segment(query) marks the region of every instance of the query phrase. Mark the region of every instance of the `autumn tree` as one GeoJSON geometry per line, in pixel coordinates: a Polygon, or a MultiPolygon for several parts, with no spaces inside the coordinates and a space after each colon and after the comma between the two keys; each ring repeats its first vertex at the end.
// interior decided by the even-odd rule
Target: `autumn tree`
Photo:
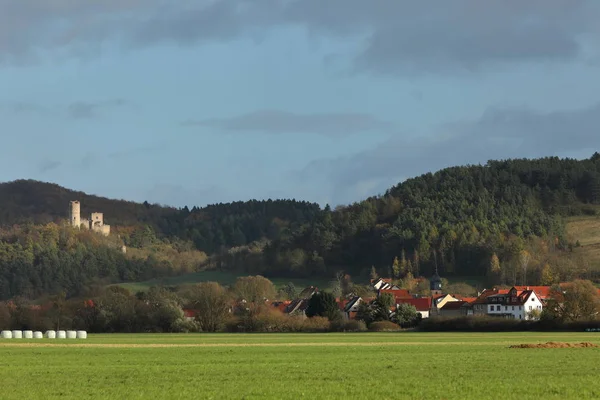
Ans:
{"type": "Polygon", "coordinates": [[[598,294],[598,289],[589,280],[576,280],[572,282],[553,289],[552,297],[548,302],[542,313],[542,317],[546,319],[554,319],[567,322],[569,321],[588,320],[596,319],[600,310],[600,297],[598,294]]]}
{"type": "Polygon", "coordinates": [[[522,271],[522,284],[526,286],[527,280],[527,269],[531,260],[531,256],[529,252],[528,251],[524,249],[520,251],[519,256],[519,263],[521,267],[522,271]]]}
{"type": "Polygon", "coordinates": [[[552,269],[548,263],[545,263],[540,272],[540,284],[545,286],[549,286],[553,284],[553,282],[554,284],[556,279],[552,270],[552,269]]]}
{"type": "Polygon", "coordinates": [[[392,265],[392,278],[398,279],[400,278],[401,270],[400,262],[397,256],[395,256],[392,265]]]}
{"type": "Polygon", "coordinates": [[[275,288],[272,282],[263,276],[258,275],[256,276],[249,276],[237,278],[233,286],[232,290],[238,300],[245,300],[246,302],[255,304],[262,303],[266,300],[274,299],[276,294],[275,288]]]}
{"type": "Polygon", "coordinates": [[[372,282],[376,281],[379,277],[379,276],[375,267],[376,266],[372,266],[370,272],[370,278],[372,282]]]}
{"type": "Polygon", "coordinates": [[[215,332],[220,329],[229,313],[230,301],[230,296],[226,289],[216,282],[205,282],[197,284],[193,287],[193,291],[189,300],[190,305],[196,312],[196,319],[202,331],[209,332],[215,332]]]}

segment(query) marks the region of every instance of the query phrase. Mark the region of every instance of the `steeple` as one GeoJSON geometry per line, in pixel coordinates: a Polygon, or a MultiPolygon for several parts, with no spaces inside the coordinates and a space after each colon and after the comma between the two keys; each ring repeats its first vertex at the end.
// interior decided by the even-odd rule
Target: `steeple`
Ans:
{"type": "Polygon", "coordinates": [[[430,288],[432,296],[441,295],[442,293],[442,281],[438,273],[437,266],[436,266],[434,274],[431,278],[430,281],[430,288]]]}

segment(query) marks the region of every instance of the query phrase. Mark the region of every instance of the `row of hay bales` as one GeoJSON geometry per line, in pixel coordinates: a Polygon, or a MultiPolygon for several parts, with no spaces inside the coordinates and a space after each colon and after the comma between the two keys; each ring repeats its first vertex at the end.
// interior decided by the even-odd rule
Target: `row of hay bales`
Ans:
{"type": "Polygon", "coordinates": [[[82,330],[76,331],[70,330],[66,331],[62,330],[57,331],[49,330],[44,334],[40,331],[35,331],[27,330],[23,331],[17,330],[3,330],[0,334],[1,339],[41,339],[45,337],[49,339],[87,339],[87,332],[82,330]]]}

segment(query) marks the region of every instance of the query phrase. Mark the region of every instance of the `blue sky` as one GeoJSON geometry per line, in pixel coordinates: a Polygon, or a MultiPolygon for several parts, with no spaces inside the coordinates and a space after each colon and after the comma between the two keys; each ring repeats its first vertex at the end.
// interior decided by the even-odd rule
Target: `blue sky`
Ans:
{"type": "Polygon", "coordinates": [[[464,0],[426,2],[375,0],[181,0],[177,2],[158,0],[0,0],[0,181],[28,178],[58,183],[63,186],[105,196],[180,206],[259,198],[293,198],[338,205],[383,192],[403,179],[456,164],[484,163],[489,159],[548,156],[589,157],[600,145],[600,4],[597,0],[491,0],[487,2],[464,0]]]}

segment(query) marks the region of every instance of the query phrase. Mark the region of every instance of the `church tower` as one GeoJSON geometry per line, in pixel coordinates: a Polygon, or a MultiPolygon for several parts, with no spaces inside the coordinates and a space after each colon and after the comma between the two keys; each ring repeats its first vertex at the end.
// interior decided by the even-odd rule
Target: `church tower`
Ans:
{"type": "Polygon", "coordinates": [[[434,274],[430,280],[430,288],[432,296],[435,296],[442,295],[442,281],[436,269],[435,273],[434,274]]]}

